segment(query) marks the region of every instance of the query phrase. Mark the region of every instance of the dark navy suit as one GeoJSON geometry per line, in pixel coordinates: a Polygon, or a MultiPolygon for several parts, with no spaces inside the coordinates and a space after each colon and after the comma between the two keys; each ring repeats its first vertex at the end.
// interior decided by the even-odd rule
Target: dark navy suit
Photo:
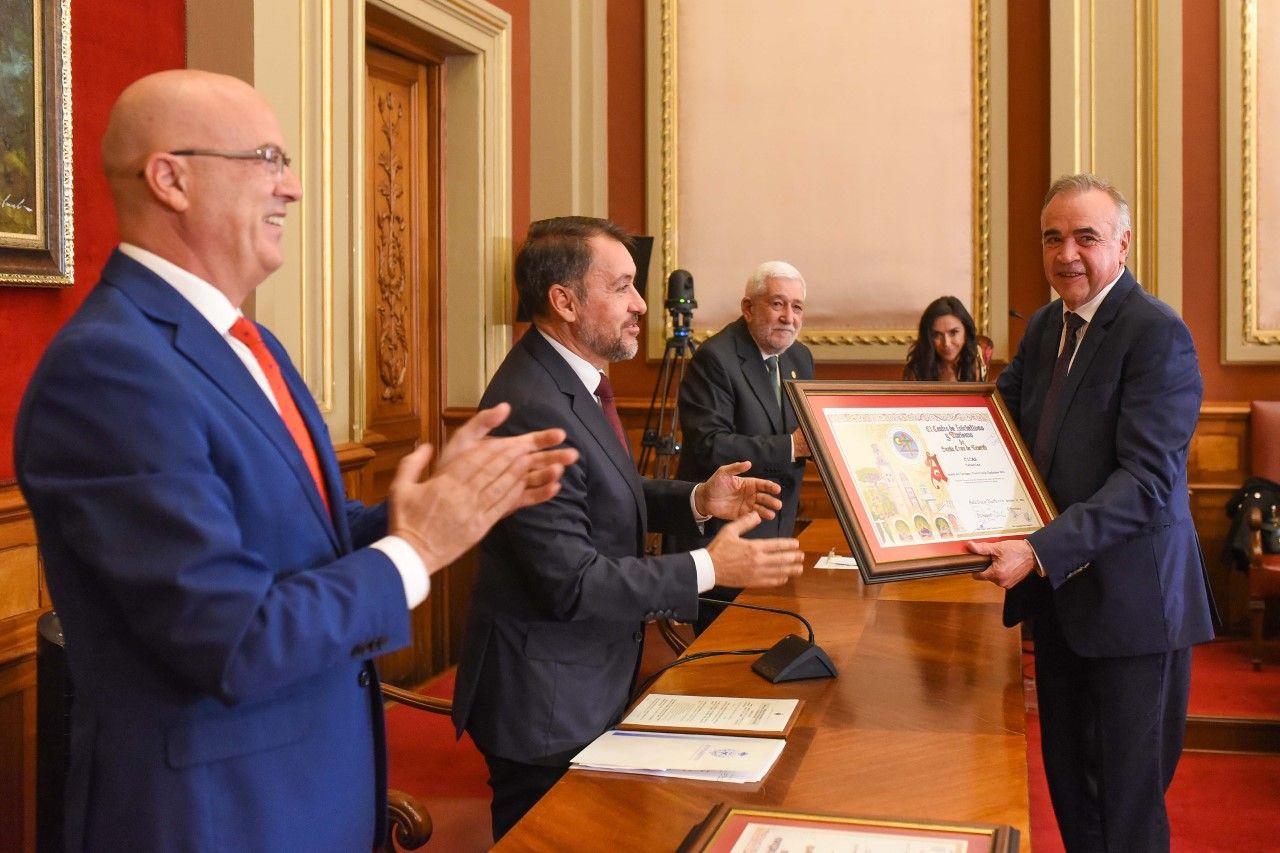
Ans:
{"type": "Polygon", "coordinates": [[[560,491],[552,500],[519,510],[496,525],[481,543],[480,560],[458,671],[452,718],[459,733],[465,728],[489,761],[495,784],[495,832],[501,832],[528,807],[508,808],[509,787],[493,774],[493,758],[552,769],[530,788],[533,801],[568,765],[571,756],[621,718],[640,656],[644,621],[664,617],[690,620],[697,611],[696,569],[689,553],[643,557],[645,530],[696,532],[689,500],[693,484],[641,478],[630,455],[610,427],[597,400],[566,361],[535,328],[513,346],[482,397],[482,408],[509,401],[513,415],[495,432],[516,433],[560,426],[581,458],[563,474],[560,491]]]}
{"type": "MultiPolygon", "coordinates": [[[[792,460],[792,434],[797,427],[796,416],[785,393],[781,410],[775,401],[773,388],[760,351],[743,317],[738,319],[704,342],[695,352],[679,390],[679,417],[683,442],[677,477],[696,482],[707,479],[722,465],[745,460],[753,463],[749,475],[779,483],[783,506],[774,519],[765,520],[745,535],[750,538],[790,537],[793,533],[805,463],[804,459],[792,460]]],[[[814,360],[808,348],[796,341],[779,356],[781,381],[814,379],[814,360]]],[[[726,522],[714,519],[705,525],[705,535],[692,548],[709,541],[726,522]]]]}
{"type": "MultiPolygon", "coordinates": [[[[1146,293],[1126,269],[1086,328],[1069,372],[1051,435],[1050,450],[1037,464],[1061,515],[1029,539],[1048,577],[1029,576],[1006,595],[1004,619],[1009,626],[1031,618],[1036,641],[1037,681],[1045,763],[1056,813],[1068,850],[1154,850],[1169,845],[1163,797],[1180,754],[1189,685],[1190,645],[1213,638],[1212,605],[1199,543],[1190,512],[1186,471],[1188,447],[1198,419],[1203,386],[1192,339],[1186,325],[1169,307],[1146,293]]],[[[1034,447],[1063,329],[1063,306],[1058,299],[1033,315],[1016,356],[998,379],[999,389],[1028,447],[1034,447]]]]}
{"type": "MultiPolygon", "coordinates": [[[[748,475],[779,483],[783,505],[774,519],[765,520],[744,535],[748,538],[789,537],[793,535],[806,460],[792,460],[792,435],[799,424],[785,392],[780,410],[764,360],[744,318],[738,318],[697,348],[680,386],[678,412],[683,442],[676,477],[696,482],[707,479],[722,465],[745,460],[753,463],[748,475]]],[[[779,357],[780,379],[814,379],[814,360],[807,346],[795,341],[779,357]]],[[[663,547],[668,551],[684,551],[703,546],[727,523],[714,518],[706,523],[703,534],[691,537],[668,537],[663,547]]],[[[725,608],[704,603],[694,624],[698,634],[725,608]]],[[[740,590],[717,586],[707,596],[732,601],[740,590]]]]}
{"type": "Polygon", "coordinates": [[[330,440],[310,395],[276,339],[263,331],[314,441],[335,516],[326,512],[307,467],[277,412],[225,340],[178,292],[140,264],[116,252],[107,264],[97,287],[50,345],[30,382],[16,423],[15,458],[19,481],[34,516],[52,600],[62,620],[74,689],[71,768],[66,794],[68,850],[368,850],[384,825],[385,767],[381,704],[377,678],[367,657],[408,643],[409,625],[402,580],[386,555],[362,546],[386,532],[386,510],[346,502],[330,440]]]}

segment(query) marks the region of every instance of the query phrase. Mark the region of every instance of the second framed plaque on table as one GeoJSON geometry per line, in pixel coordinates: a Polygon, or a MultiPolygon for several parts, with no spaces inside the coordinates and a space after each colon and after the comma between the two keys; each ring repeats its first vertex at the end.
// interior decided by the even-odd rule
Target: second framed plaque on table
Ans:
{"type": "Polygon", "coordinates": [[[713,807],[705,819],[690,831],[676,853],[742,853],[746,851],[798,850],[853,851],[860,853],[899,853],[903,851],[926,851],[930,853],[1017,853],[1020,833],[1013,826],[812,814],[732,805],[720,803],[713,807]]]}
{"type": "Polygon", "coordinates": [[[786,389],[864,581],[874,583],[980,571],[990,559],[969,552],[967,542],[1024,538],[1056,517],[1055,508],[994,384],[960,383],[813,381],[786,381],[786,389]]]}

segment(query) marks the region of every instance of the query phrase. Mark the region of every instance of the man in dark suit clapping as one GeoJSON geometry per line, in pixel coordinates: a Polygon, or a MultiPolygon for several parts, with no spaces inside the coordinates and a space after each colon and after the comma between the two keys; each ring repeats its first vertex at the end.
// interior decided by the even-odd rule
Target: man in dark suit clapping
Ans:
{"type": "Polygon", "coordinates": [[[500,523],[484,540],[458,672],[454,709],[455,726],[472,734],[490,769],[494,839],[498,841],[567,769],[571,756],[621,718],[639,660],[644,620],[667,617],[689,620],[697,614],[697,595],[719,582],[734,586],[775,586],[800,573],[803,555],[794,539],[746,539],[741,535],[779,508],[776,483],[740,476],[748,464],[726,465],[701,484],[643,479],[634,465],[603,367],[635,356],[645,303],[635,288],[635,266],[627,249],[628,235],[611,222],[579,216],[535,222],[516,260],[516,278],[522,304],[533,314],[533,326],[509,353],[487,389],[481,404],[511,403],[513,416],[500,430],[522,431],[537,425],[563,428],[581,459],[565,471],[558,496],[541,507],[518,511],[500,523]],[[642,557],[646,530],[696,534],[698,521],[735,518],[703,549],[689,553],[642,557]]]}

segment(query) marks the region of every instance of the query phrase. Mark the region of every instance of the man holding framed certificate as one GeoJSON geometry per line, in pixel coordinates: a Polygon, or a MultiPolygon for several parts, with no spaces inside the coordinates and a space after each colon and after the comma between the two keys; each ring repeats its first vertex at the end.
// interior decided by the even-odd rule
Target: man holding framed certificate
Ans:
{"type": "Polygon", "coordinates": [[[1129,207],[1117,189],[1091,174],[1063,177],[1050,188],[1041,216],[1044,269],[1059,298],[1033,315],[1015,358],[998,378],[998,387],[1060,514],[1026,539],[970,543],[971,551],[993,557],[992,566],[974,576],[1006,588],[1005,625],[1031,622],[1035,640],[1036,678],[1046,774],[1060,830],[1067,850],[1168,850],[1170,829],[1163,799],[1181,752],[1190,677],[1191,646],[1213,637],[1213,609],[1197,535],[1190,512],[1186,470],[1188,446],[1198,418],[1203,386],[1188,327],[1170,308],[1144,291],[1124,265],[1131,239],[1129,207]]]}

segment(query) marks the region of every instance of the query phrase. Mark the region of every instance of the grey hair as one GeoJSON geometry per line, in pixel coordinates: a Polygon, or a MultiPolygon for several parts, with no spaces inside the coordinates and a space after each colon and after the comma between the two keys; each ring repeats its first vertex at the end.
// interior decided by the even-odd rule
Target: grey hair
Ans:
{"type": "Polygon", "coordinates": [[[747,281],[744,295],[749,298],[757,297],[765,294],[768,280],[776,278],[796,280],[801,283],[802,289],[806,289],[804,278],[795,267],[785,261],[768,261],[759,265],[753,272],[747,281]]]}
{"type": "Polygon", "coordinates": [[[1096,190],[1102,191],[1109,196],[1115,205],[1117,216],[1117,236],[1131,230],[1131,218],[1130,207],[1122,194],[1109,182],[1091,173],[1079,173],[1060,177],[1051,185],[1045,197],[1041,212],[1042,221],[1044,211],[1055,197],[1062,194],[1073,194],[1096,190]]]}

